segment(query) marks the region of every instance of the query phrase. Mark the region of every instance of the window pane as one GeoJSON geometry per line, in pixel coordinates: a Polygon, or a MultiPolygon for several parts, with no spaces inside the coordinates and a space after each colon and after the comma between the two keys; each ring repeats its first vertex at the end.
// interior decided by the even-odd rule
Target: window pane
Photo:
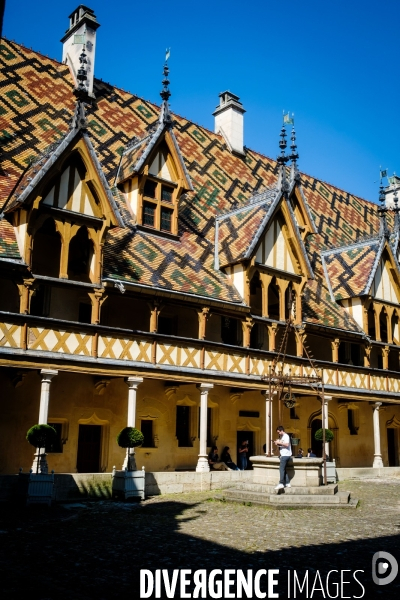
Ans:
{"type": "Polygon", "coordinates": [[[168,209],[162,207],[161,210],[161,229],[165,231],[171,231],[172,213],[172,211],[168,209]]]}
{"type": "Polygon", "coordinates": [[[156,198],[156,191],[157,183],[151,180],[146,180],[144,188],[144,195],[151,198],[156,198]]]}
{"type": "Polygon", "coordinates": [[[144,203],[143,212],[143,224],[145,225],[149,225],[154,227],[155,221],[155,205],[148,203],[144,203]]]}
{"type": "Polygon", "coordinates": [[[173,189],[163,185],[162,188],[161,199],[164,201],[168,202],[172,202],[172,199],[173,189]]]}

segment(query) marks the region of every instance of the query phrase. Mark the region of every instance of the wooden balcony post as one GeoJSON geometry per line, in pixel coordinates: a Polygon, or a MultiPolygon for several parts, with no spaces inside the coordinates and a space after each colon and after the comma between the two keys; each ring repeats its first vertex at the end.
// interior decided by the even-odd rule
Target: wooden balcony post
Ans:
{"type": "Polygon", "coordinates": [[[384,370],[388,370],[389,366],[389,357],[390,347],[388,346],[384,346],[386,347],[382,347],[382,356],[383,368],[384,370]]]}
{"type": "Polygon", "coordinates": [[[211,316],[210,309],[209,307],[204,307],[197,311],[199,324],[199,329],[198,338],[202,340],[206,338],[206,328],[207,322],[210,316],[211,316]]]}
{"type": "Polygon", "coordinates": [[[158,330],[158,318],[160,313],[162,309],[162,305],[157,301],[152,302],[154,303],[149,303],[150,311],[151,311],[150,318],[150,333],[156,333],[158,330]]]}
{"type": "Polygon", "coordinates": [[[272,324],[267,326],[268,330],[269,340],[269,351],[275,351],[276,349],[276,336],[278,328],[278,326],[276,323],[272,323],[272,324]]]}
{"type": "Polygon", "coordinates": [[[243,347],[248,348],[250,347],[250,340],[252,327],[254,326],[254,320],[250,317],[246,317],[245,320],[242,320],[243,340],[243,347]]]}
{"type": "Polygon", "coordinates": [[[332,355],[332,362],[337,363],[339,362],[339,352],[340,340],[339,338],[335,338],[335,339],[331,341],[332,355]]]}

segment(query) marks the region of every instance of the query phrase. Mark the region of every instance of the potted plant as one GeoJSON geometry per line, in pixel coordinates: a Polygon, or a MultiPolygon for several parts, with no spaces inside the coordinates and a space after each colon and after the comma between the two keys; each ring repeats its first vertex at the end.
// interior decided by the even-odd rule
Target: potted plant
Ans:
{"type": "MultiPolygon", "coordinates": [[[[330,460],[328,456],[326,458],[327,482],[331,482],[336,483],[336,465],[334,459],[330,460]]],[[[334,434],[331,430],[326,428],[325,431],[325,442],[330,443],[334,438],[334,434]]],[[[323,437],[324,433],[322,427],[315,432],[315,440],[323,442],[323,437]]]]}
{"type": "MultiPolygon", "coordinates": [[[[27,504],[36,503],[42,503],[50,505],[52,500],[54,481],[54,470],[49,475],[45,449],[55,443],[57,438],[56,430],[48,424],[37,424],[30,428],[26,434],[26,438],[29,443],[36,448],[34,463],[36,463],[36,472],[31,471],[29,475],[27,491],[27,504]]],[[[20,474],[23,472],[21,468],[20,474]]]]}
{"type": "Polygon", "coordinates": [[[112,478],[112,490],[115,495],[121,496],[125,499],[135,497],[145,498],[145,477],[144,466],[141,471],[137,470],[136,465],[134,448],[139,446],[144,442],[144,437],[141,431],[133,427],[126,427],[120,431],[117,437],[117,442],[119,446],[126,449],[126,455],[122,470],[117,470],[113,467],[112,478]]]}

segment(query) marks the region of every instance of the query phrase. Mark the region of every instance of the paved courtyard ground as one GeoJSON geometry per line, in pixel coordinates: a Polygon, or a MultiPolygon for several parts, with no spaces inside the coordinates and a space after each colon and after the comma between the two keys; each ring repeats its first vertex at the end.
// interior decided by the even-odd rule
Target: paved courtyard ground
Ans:
{"type": "MultiPolygon", "coordinates": [[[[89,502],[78,505],[60,505],[47,509],[36,507],[25,509],[7,505],[2,506],[0,515],[1,581],[2,597],[12,600],[21,597],[31,600],[102,600],[139,598],[139,570],[174,569],[227,569],[258,570],[279,569],[278,586],[273,589],[282,598],[327,598],[331,597],[400,598],[400,575],[389,585],[376,585],[371,578],[372,556],[379,551],[389,552],[400,561],[400,478],[341,482],[340,489],[348,490],[361,501],[357,509],[274,509],[216,501],[212,492],[159,496],[141,503],[127,504],[109,501],[89,502]],[[293,589],[294,570],[299,581],[306,581],[302,592],[293,589]],[[334,584],[344,580],[341,588],[334,584]]],[[[261,587],[266,586],[267,577],[262,576],[261,587]]],[[[163,587],[161,597],[167,597],[163,587]]],[[[176,598],[181,597],[178,587],[176,598]]]]}

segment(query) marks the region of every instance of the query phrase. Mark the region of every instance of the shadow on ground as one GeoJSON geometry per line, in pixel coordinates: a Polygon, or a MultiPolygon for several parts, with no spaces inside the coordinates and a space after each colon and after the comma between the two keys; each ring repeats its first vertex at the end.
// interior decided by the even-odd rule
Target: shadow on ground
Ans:
{"type": "MultiPolygon", "coordinates": [[[[377,586],[372,582],[371,571],[372,558],[375,552],[385,550],[400,559],[400,520],[393,524],[393,536],[378,537],[353,541],[296,547],[296,531],[293,531],[293,545],[280,550],[250,552],[244,550],[244,541],[239,534],[234,548],[224,545],[224,538],[218,544],[201,538],[205,532],[201,521],[207,507],[206,501],[191,504],[166,500],[155,503],[129,504],[106,502],[83,504],[67,507],[57,506],[47,510],[35,506],[27,510],[11,506],[3,507],[0,518],[1,570],[1,586],[4,598],[13,599],[25,593],[30,600],[139,599],[139,569],[192,569],[240,569],[245,570],[280,569],[277,591],[280,598],[380,598],[390,599],[400,597],[400,575],[391,585],[377,586]],[[292,587],[288,595],[288,570],[292,576],[295,569],[301,581],[308,569],[308,586],[294,596],[292,587]],[[351,582],[338,589],[334,584],[341,576],[334,573],[330,576],[331,584],[327,591],[326,575],[332,569],[345,570],[344,579],[351,582]],[[182,524],[189,521],[198,527],[198,537],[179,531],[182,524]],[[362,586],[352,577],[355,570],[361,571],[356,575],[362,586]],[[323,592],[316,573],[317,569],[321,577],[323,592]],[[311,595],[314,581],[318,584],[311,595]]],[[[304,510],[306,526],[312,528],[313,511],[304,510]]],[[[281,532],[270,524],[271,536],[280,538],[281,532]]],[[[261,588],[267,591],[266,578],[262,577],[261,588]]],[[[239,511],[241,518],[246,518],[245,509],[239,511]]],[[[174,597],[181,598],[179,589],[174,597]]],[[[163,589],[162,598],[167,597],[163,589]]]]}

